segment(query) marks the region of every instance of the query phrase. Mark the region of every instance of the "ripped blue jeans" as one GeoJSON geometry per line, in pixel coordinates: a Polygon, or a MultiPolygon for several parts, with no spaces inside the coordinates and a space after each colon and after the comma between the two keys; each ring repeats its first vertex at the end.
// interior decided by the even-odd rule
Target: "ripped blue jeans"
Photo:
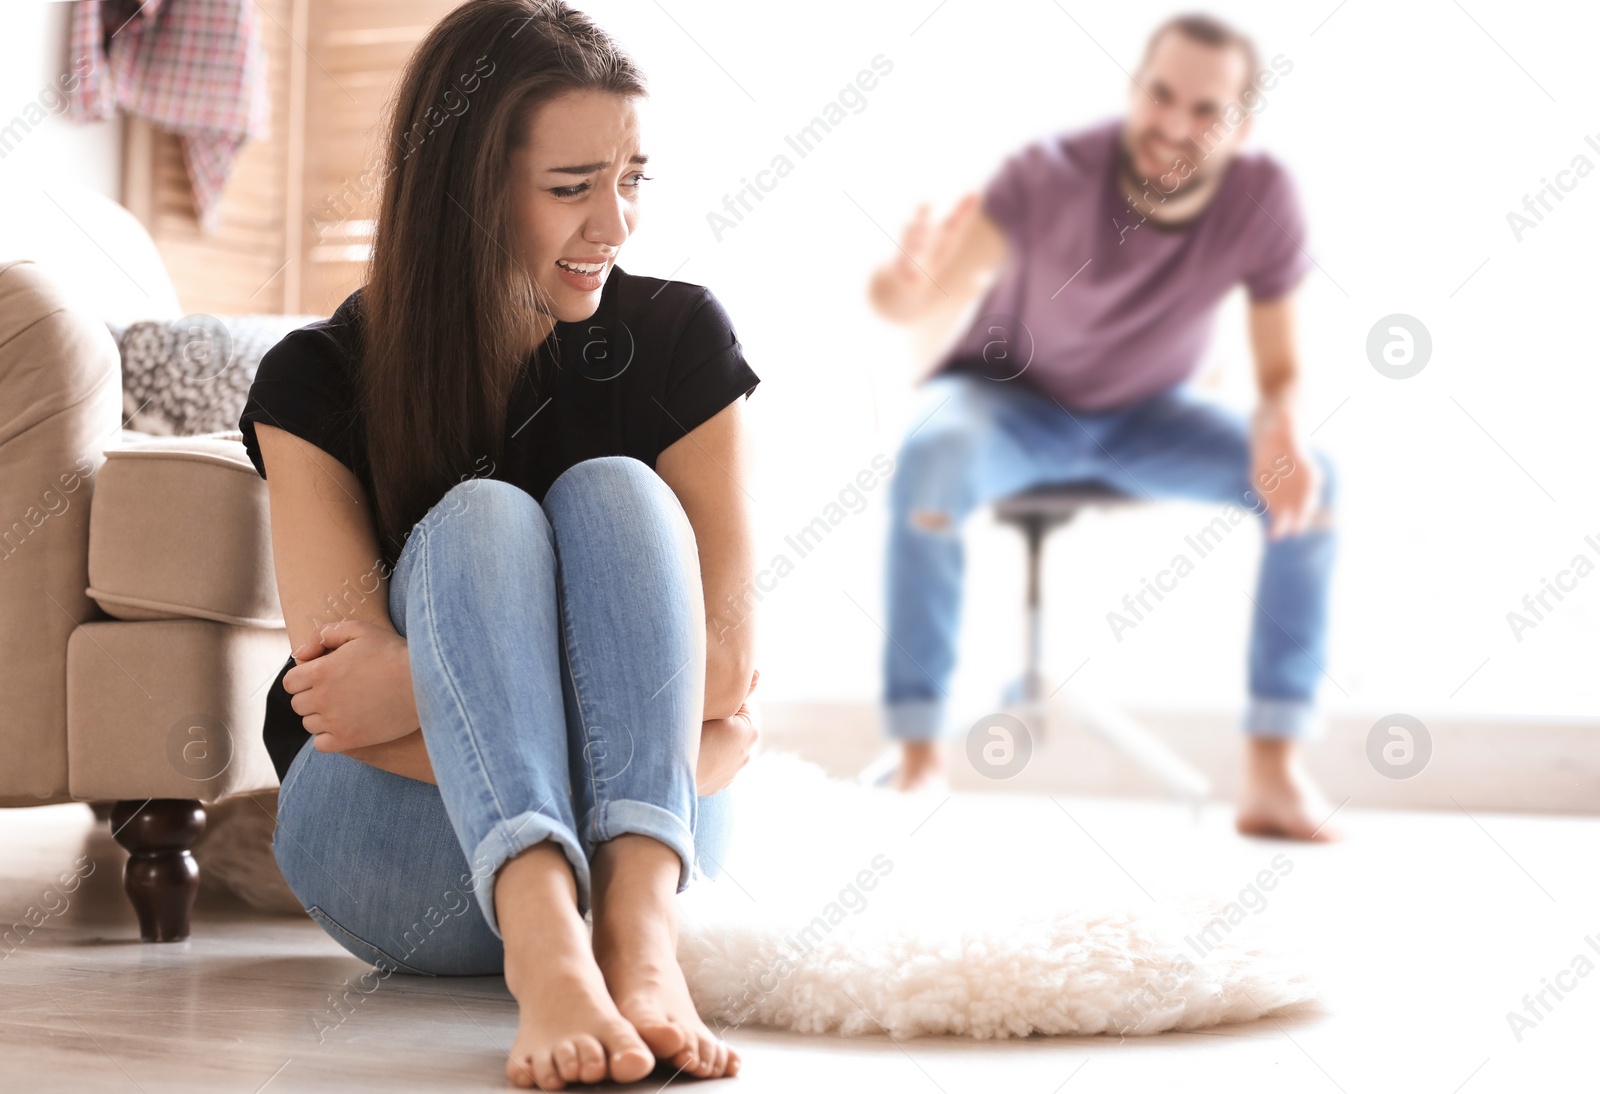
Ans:
{"type": "MultiPolygon", "coordinates": [[[[1098,483],[1142,499],[1176,498],[1233,505],[1200,535],[1199,552],[1264,506],[1250,479],[1249,421],[1184,384],[1123,409],[1097,412],[1072,411],[1022,383],[997,381],[975,373],[955,371],[929,377],[921,386],[912,425],[901,445],[890,492],[890,524],[887,547],[887,635],[883,655],[885,732],[898,741],[949,737],[965,727],[949,725],[948,691],[955,664],[965,560],[960,528],[967,515],[982,505],[1039,485],[1066,481],[1098,483]]],[[[1241,726],[1248,735],[1301,740],[1319,733],[1315,702],[1325,663],[1328,596],[1337,540],[1331,516],[1336,497],[1334,467],[1322,452],[1312,452],[1323,474],[1320,517],[1300,534],[1266,543],[1252,602],[1248,676],[1249,698],[1241,726]]],[[[1135,622],[1141,610],[1136,601],[1114,606],[1135,622]]]]}
{"type": "Polygon", "coordinates": [[[676,495],[647,465],[628,456],[583,460],[559,476],[541,503],[516,485],[493,479],[467,479],[448,491],[411,531],[389,580],[389,616],[407,643],[419,720],[437,785],[394,774],[344,755],[302,746],[281,784],[274,852],[285,879],[311,916],[347,951],[385,970],[430,975],[494,975],[503,972],[503,943],[494,908],[495,873],[507,860],[545,839],[562,849],[574,871],[580,915],[590,910],[590,858],[600,843],[627,832],[652,836],[679,854],[679,892],[696,876],[716,876],[729,833],[729,790],[698,798],[692,759],[703,716],[705,655],[703,595],[694,533],[676,495]]]}

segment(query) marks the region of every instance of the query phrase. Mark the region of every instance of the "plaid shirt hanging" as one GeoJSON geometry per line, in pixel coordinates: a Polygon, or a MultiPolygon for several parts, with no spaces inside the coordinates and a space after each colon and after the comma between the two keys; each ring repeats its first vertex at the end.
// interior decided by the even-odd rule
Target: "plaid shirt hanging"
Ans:
{"type": "Polygon", "coordinates": [[[74,71],[89,70],[69,96],[71,117],[86,122],[113,116],[118,106],[182,137],[185,163],[202,229],[213,232],[218,226],[219,197],[245,140],[270,136],[270,104],[264,56],[252,3],[243,0],[75,0],[70,29],[70,55],[74,71]]]}

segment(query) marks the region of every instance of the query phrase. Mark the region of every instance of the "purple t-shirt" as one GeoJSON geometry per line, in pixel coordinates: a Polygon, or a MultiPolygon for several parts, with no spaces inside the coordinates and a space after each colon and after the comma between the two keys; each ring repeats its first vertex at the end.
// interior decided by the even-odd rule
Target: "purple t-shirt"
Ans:
{"type": "Polygon", "coordinates": [[[1292,289],[1311,265],[1304,246],[1305,221],[1293,183],[1283,167],[1265,154],[1236,154],[1210,203],[1183,229],[1163,228],[1129,207],[1115,178],[1121,119],[1041,139],[1010,155],[983,191],[983,208],[1006,235],[1012,253],[968,328],[927,375],[955,369],[1026,383],[1070,408],[1092,411],[1121,408],[1161,392],[1193,376],[1207,345],[1217,304],[1234,285],[1243,281],[1252,300],[1270,300],[1292,289]]]}

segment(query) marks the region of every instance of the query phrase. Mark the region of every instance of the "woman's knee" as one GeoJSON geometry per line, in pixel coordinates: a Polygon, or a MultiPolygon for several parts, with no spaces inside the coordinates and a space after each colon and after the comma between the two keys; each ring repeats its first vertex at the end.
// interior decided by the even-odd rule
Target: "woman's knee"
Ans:
{"type": "Polygon", "coordinates": [[[465,480],[450,488],[419,522],[407,542],[396,571],[407,568],[405,556],[416,552],[418,543],[424,541],[434,550],[452,544],[460,544],[476,553],[491,553],[495,550],[485,545],[499,543],[523,546],[554,545],[549,523],[539,502],[521,487],[502,480],[480,478],[465,480]]]}
{"type": "Polygon", "coordinates": [[[524,489],[507,481],[485,478],[465,479],[447,490],[424,519],[430,521],[429,533],[448,528],[478,534],[498,529],[521,533],[528,525],[541,523],[542,511],[539,502],[524,489]]]}
{"type": "Polygon", "coordinates": [[[580,460],[561,473],[546,493],[545,506],[552,520],[559,521],[575,512],[586,509],[603,514],[623,515],[640,511],[656,512],[693,538],[693,529],[677,495],[652,467],[637,458],[621,455],[611,455],[580,460]]]}
{"type": "Polygon", "coordinates": [[[547,505],[557,498],[567,501],[569,494],[587,498],[619,491],[641,491],[647,493],[672,492],[654,469],[635,457],[623,455],[609,455],[585,459],[573,464],[556,477],[545,497],[547,505]]]}
{"type": "Polygon", "coordinates": [[[554,558],[554,536],[539,502],[517,485],[492,478],[465,479],[446,491],[409,533],[389,577],[388,606],[391,620],[402,635],[406,635],[405,611],[411,598],[409,586],[419,571],[417,560],[425,547],[428,553],[462,551],[477,558],[526,559],[512,550],[542,552],[546,558],[554,558]]]}

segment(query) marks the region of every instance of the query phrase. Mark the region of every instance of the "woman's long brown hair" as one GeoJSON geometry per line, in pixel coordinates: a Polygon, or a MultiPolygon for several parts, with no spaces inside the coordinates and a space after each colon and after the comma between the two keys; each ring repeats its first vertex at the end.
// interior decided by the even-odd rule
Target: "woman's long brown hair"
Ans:
{"type": "Polygon", "coordinates": [[[510,397],[521,366],[535,346],[548,301],[520,260],[513,217],[510,155],[526,141],[533,112],[546,100],[571,90],[596,90],[630,96],[646,95],[644,76],[615,43],[584,14],[557,0],[468,0],[438,22],[411,56],[390,111],[381,201],[361,301],[364,348],[359,387],[378,536],[396,558],[410,530],[454,484],[499,464],[510,397]]]}

